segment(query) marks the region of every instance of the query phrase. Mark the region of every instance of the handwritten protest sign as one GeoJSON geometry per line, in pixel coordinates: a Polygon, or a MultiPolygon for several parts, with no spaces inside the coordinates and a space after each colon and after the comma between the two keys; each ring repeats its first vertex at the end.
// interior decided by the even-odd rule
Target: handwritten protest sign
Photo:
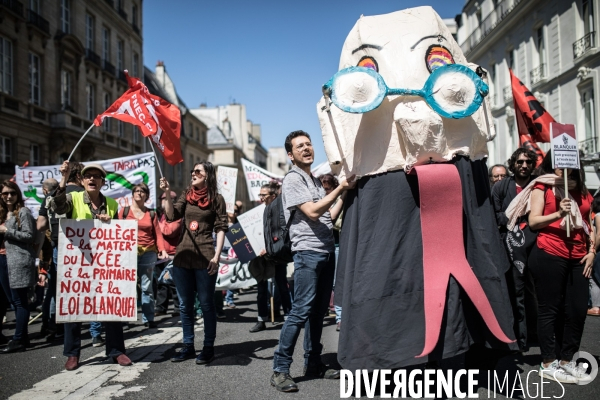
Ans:
{"type": "Polygon", "coordinates": [[[237,180],[238,169],[234,168],[226,167],[222,166],[218,166],[217,175],[217,181],[218,191],[223,197],[225,201],[226,205],[226,209],[227,213],[233,213],[234,209],[236,192],[237,180]]]}
{"type": "MultiPolygon", "coordinates": [[[[106,183],[102,190],[103,194],[116,200],[121,208],[131,204],[132,195],[131,191],[134,185],[143,182],[148,185],[151,194],[146,206],[153,209],[156,205],[155,167],[156,161],[153,153],[146,153],[138,155],[93,162],[101,164],[107,172],[106,183]]],[[[33,215],[37,217],[39,209],[44,197],[42,188],[43,181],[51,177],[60,181],[61,175],[59,171],[60,165],[25,167],[15,166],[16,182],[25,196],[25,205],[31,210],[33,215]]]]}
{"type": "Polygon", "coordinates": [[[261,251],[265,249],[263,216],[266,205],[262,204],[254,208],[245,213],[238,216],[238,220],[246,235],[254,251],[257,255],[261,253],[261,251]]]}
{"type": "Polygon", "coordinates": [[[251,201],[260,201],[259,195],[261,186],[268,183],[273,180],[282,181],[284,177],[282,176],[276,175],[256,165],[245,159],[241,159],[242,165],[244,170],[244,174],[246,179],[249,196],[251,201]]]}
{"type": "Polygon", "coordinates": [[[247,263],[259,255],[253,250],[251,245],[245,232],[238,222],[230,227],[226,235],[227,240],[228,240],[236,254],[238,259],[243,263],[247,263]]]}
{"type": "Polygon", "coordinates": [[[562,124],[554,122],[550,124],[551,131],[552,161],[553,162],[552,167],[562,169],[566,168],[573,169],[580,169],[578,144],[574,125],[570,124],[562,124]]]}
{"type": "Polygon", "coordinates": [[[127,220],[113,220],[109,223],[104,223],[98,220],[80,220],[60,219],[57,274],[58,278],[56,301],[56,322],[103,321],[137,321],[137,221],[127,220]]]}
{"type": "Polygon", "coordinates": [[[216,290],[229,290],[246,288],[258,284],[252,276],[249,271],[247,262],[244,263],[238,259],[234,250],[230,249],[226,257],[221,256],[216,286],[216,290]]]}

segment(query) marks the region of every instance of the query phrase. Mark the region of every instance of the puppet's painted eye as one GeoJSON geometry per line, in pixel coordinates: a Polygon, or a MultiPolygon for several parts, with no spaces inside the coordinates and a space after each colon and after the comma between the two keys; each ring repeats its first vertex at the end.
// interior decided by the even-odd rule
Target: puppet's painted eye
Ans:
{"type": "Polygon", "coordinates": [[[378,72],[378,65],[375,59],[369,56],[365,56],[361,58],[362,59],[358,62],[357,66],[362,67],[370,68],[378,72]]]}
{"type": "Polygon", "coordinates": [[[427,68],[431,74],[435,69],[443,66],[451,64],[456,64],[451,53],[448,49],[443,46],[439,45],[431,45],[428,49],[426,53],[425,60],[427,68]]]}

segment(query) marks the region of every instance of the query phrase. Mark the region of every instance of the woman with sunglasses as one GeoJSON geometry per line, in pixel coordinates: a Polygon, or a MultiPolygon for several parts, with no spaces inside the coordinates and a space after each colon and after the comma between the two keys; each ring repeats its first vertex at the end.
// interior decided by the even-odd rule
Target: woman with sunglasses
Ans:
{"type": "Polygon", "coordinates": [[[5,294],[15,309],[16,319],[16,326],[13,338],[2,353],[10,353],[24,350],[28,344],[28,325],[30,313],[28,307],[28,289],[36,284],[37,274],[35,263],[35,252],[33,244],[35,239],[36,225],[29,209],[25,207],[22,194],[17,184],[8,180],[1,183],[0,212],[0,263],[0,283],[5,294]]]}
{"type": "MultiPolygon", "coordinates": [[[[184,230],[173,261],[173,275],[181,303],[181,319],[183,331],[183,346],[177,355],[170,359],[174,363],[195,357],[194,334],[194,297],[197,292],[204,320],[204,338],[203,349],[196,358],[196,364],[209,364],[214,358],[214,343],[216,336],[216,312],[213,298],[218,274],[219,258],[224,243],[225,233],[228,229],[228,221],[224,198],[218,193],[215,168],[211,162],[196,163],[191,173],[191,183],[174,204],[168,195],[165,204],[165,212],[168,221],[184,218],[184,230]],[[217,234],[216,249],[213,245],[213,230],[217,234]]],[[[170,189],[169,182],[163,177],[160,181],[160,188],[168,193],[170,189]]]]}
{"type": "Polygon", "coordinates": [[[136,220],[138,223],[138,247],[137,270],[138,275],[141,281],[142,301],[142,320],[145,326],[149,328],[156,328],[157,324],[154,320],[155,315],[154,310],[154,303],[153,278],[154,266],[158,258],[163,259],[168,258],[165,248],[163,236],[158,223],[158,219],[155,210],[148,209],[145,205],[150,196],[150,191],[148,187],[145,183],[141,183],[134,186],[132,190],[132,204],[123,208],[119,213],[119,219],[125,219],[136,220]]]}
{"type": "Polygon", "coordinates": [[[576,170],[567,169],[569,189],[565,196],[564,189],[563,169],[552,168],[552,152],[548,151],[540,167],[541,175],[529,184],[511,203],[506,212],[509,222],[507,227],[510,231],[519,215],[530,209],[528,220],[531,229],[539,232],[528,259],[528,266],[534,279],[538,303],[538,331],[542,360],[539,371],[540,376],[563,383],[576,383],[589,382],[590,376],[585,373],[585,369],[577,365],[573,357],[579,350],[587,311],[588,299],[588,281],[591,275],[595,254],[591,233],[590,214],[592,198],[585,185],[583,175],[583,168],[576,170]],[[570,236],[566,231],[567,220],[570,225],[570,236]],[[513,213],[513,209],[519,210],[513,213]]]}

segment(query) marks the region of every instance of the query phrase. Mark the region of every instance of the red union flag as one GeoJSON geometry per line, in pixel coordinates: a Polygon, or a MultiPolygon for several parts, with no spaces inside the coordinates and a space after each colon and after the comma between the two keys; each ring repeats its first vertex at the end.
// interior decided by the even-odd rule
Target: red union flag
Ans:
{"type": "Polygon", "coordinates": [[[510,72],[516,120],[518,129],[520,145],[529,149],[537,153],[541,157],[538,157],[538,167],[544,156],[544,152],[537,146],[536,142],[550,143],[550,124],[557,121],[548,113],[538,100],[520,80],[509,70],[510,72]]]}
{"type": "Polygon", "coordinates": [[[181,117],[179,108],[159,97],[151,94],[142,81],[137,78],[131,78],[125,70],[129,89],[108,108],[93,121],[96,126],[100,126],[106,117],[111,117],[138,126],[143,136],[150,137],[170,165],[175,165],[183,161],[180,143],[181,117]]]}

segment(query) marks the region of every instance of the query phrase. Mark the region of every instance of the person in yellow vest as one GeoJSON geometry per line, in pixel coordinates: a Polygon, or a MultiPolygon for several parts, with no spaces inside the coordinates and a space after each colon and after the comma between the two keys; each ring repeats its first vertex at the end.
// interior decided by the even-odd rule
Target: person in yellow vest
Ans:
{"type": "MultiPolygon", "coordinates": [[[[62,178],[54,197],[49,202],[49,208],[59,214],[71,214],[72,219],[98,219],[103,222],[108,222],[118,214],[118,204],[114,199],[104,196],[100,190],[105,185],[106,172],[100,164],[87,164],[81,171],[83,182],[84,191],[67,193],[66,189],[67,179],[70,174],[70,168],[69,161],[65,161],[60,168],[62,178]]],[[[132,364],[131,360],[126,356],[122,322],[105,322],[106,338],[106,356],[112,358],[113,362],[123,366],[128,366],[132,364]]],[[[64,368],[69,371],[78,369],[81,346],[81,323],[66,323],[64,330],[64,356],[68,357],[64,368]]]]}

